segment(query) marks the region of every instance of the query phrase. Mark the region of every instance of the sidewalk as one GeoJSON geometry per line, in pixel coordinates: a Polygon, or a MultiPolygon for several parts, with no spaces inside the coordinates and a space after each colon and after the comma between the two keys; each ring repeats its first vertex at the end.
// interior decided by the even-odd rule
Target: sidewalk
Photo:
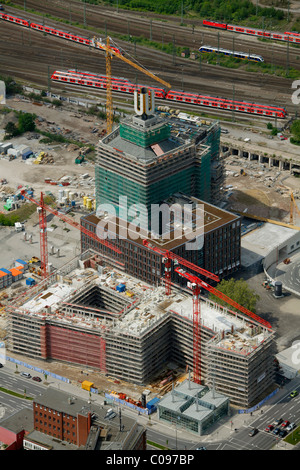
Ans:
{"type": "MultiPolygon", "coordinates": [[[[147,416],[138,415],[137,411],[126,407],[125,405],[121,406],[122,412],[132,418],[137,420],[139,424],[155,431],[159,431],[168,436],[175,439],[180,434],[181,439],[189,440],[192,444],[207,443],[212,443],[227,440],[234,436],[235,432],[240,430],[244,427],[251,427],[252,422],[254,427],[256,420],[282,397],[286,395],[286,391],[283,387],[273,396],[259,409],[251,413],[239,413],[237,409],[230,408],[231,415],[223,417],[209,428],[209,433],[200,436],[190,433],[184,429],[170,425],[166,423],[159,421],[156,413],[147,416]]],[[[79,397],[85,400],[89,400],[97,405],[103,405],[105,400],[104,396],[89,392],[71,383],[64,382],[52,377],[47,377],[47,386],[79,397]]],[[[272,450],[296,450],[300,446],[293,446],[281,440],[276,444],[272,450]]],[[[4,367],[14,372],[17,369],[14,363],[7,361],[4,367]]],[[[19,365],[18,372],[27,371],[31,370],[19,365]]],[[[115,406],[120,407],[117,403],[115,406]]]]}

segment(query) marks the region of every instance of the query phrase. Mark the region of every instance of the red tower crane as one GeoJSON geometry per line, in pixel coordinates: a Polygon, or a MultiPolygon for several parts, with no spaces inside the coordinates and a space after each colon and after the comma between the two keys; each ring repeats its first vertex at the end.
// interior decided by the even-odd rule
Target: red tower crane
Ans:
{"type": "Polygon", "coordinates": [[[188,280],[188,287],[193,291],[193,362],[194,380],[197,384],[201,382],[201,324],[200,299],[201,287],[202,287],[240,311],[261,324],[265,327],[271,329],[271,324],[239,304],[224,294],[197,277],[187,272],[178,266],[175,270],[178,274],[188,280]]]}
{"type": "MultiPolygon", "coordinates": [[[[47,236],[47,221],[46,216],[47,218],[43,197],[43,193],[41,193],[40,206],[38,209],[39,217],[40,239],[40,249],[41,265],[41,269],[43,277],[46,278],[48,275],[48,259],[47,236]]],[[[25,194],[24,195],[26,198],[25,194]]]]}
{"type": "Polygon", "coordinates": [[[69,217],[62,213],[45,204],[44,200],[42,191],[40,201],[38,201],[28,195],[25,190],[21,190],[21,194],[27,199],[38,206],[39,217],[40,237],[40,248],[41,266],[42,274],[44,278],[48,276],[48,259],[47,236],[47,226],[46,213],[47,211],[51,213],[59,218],[65,222],[78,229],[83,233],[89,237],[104,245],[115,252],[119,254],[123,254],[122,251],[110,243],[106,240],[99,238],[96,233],[94,233],[83,227],[77,222],[73,220],[69,217]]]}
{"type": "Polygon", "coordinates": [[[217,282],[221,281],[218,276],[214,274],[207,271],[201,267],[197,266],[183,258],[166,249],[162,249],[151,244],[147,239],[143,240],[143,245],[155,252],[163,256],[163,261],[165,265],[165,281],[166,295],[171,295],[171,265],[173,260],[175,264],[179,264],[184,266],[200,274],[217,282]]]}

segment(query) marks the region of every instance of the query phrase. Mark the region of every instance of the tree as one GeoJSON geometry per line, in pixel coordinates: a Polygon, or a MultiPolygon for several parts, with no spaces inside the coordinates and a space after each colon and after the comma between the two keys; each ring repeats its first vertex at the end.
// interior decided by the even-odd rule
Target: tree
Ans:
{"type": "Polygon", "coordinates": [[[14,137],[20,134],[19,130],[18,129],[12,121],[9,121],[6,125],[4,129],[5,131],[5,133],[9,138],[14,137]]]}
{"type": "Polygon", "coordinates": [[[291,142],[299,144],[300,142],[300,120],[295,120],[297,121],[294,121],[291,127],[291,132],[293,136],[291,139],[291,142]]]}
{"type": "Polygon", "coordinates": [[[35,129],[35,123],[34,121],[36,117],[36,115],[29,113],[25,113],[21,112],[19,115],[18,120],[18,126],[20,133],[23,133],[29,131],[34,131],[35,129]]]}
{"type": "MultiPolygon", "coordinates": [[[[256,294],[254,290],[250,289],[245,280],[241,279],[239,280],[235,280],[232,278],[228,280],[223,280],[218,284],[217,289],[236,302],[242,306],[255,313],[256,308],[256,304],[260,297],[256,294]]],[[[209,299],[223,306],[229,307],[231,310],[240,311],[232,307],[226,302],[221,300],[219,297],[210,294],[209,299]]]]}

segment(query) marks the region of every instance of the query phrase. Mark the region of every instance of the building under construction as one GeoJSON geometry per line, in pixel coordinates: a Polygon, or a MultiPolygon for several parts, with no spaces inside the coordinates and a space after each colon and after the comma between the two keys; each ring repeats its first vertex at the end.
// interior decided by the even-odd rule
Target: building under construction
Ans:
{"type": "MultiPolygon", "coordinates": [[[[220,189],[223,183],[222,165],[219,160],[220,126],[218,122],[210,122],[203,120],[187,120],[185,115],[167,115],[154,111],[154,101],[151,109],[134,109],[138,113],[124,119],[119,126],[98,143],[95,169],[96,212],[81,218],[82,228],[98,234],[98,238],[107,238],[116,249],[112,250],[86,233],[81,232],[81,251],[93,249],[108,260],[112,258],[120,269],[153,285],[158,285],[165,268],[161,255],[145,246],[145,241],[150,241],[160,251],[166,250],[174,252],[198,266],[221,277],[228,275],[238,270],[240,265],[240,217],[219,208],[214,204],[220,200],[220,189]],[[170,207],[169,219],[164,223],[161,207],[170,207]],[[194,239],[201,239],[201,246],[191,248],[188,242],[194,239]],[[176,205],[181,207],[183,215],[175,216],[172,209],[176,205]],[[191,220],[181,220],[185,215],[188,206],[191,220]],[[195,215],[201,206],[201,215],[195,215]],[[177,234],[178,228],[182,230],[181,236],[177,234]],[[97,232],[102,226],[102,235],[97,232]]],[[[176,282],[180,282],[173,270],[172,275],[176,282]]],[[[145,93],[141,98],[149,96],[145,93]]]]}
{"type": "MultiPolygon", "coordinates": [[[[53,359],[92,368],[104,374],[136,384],[147,385],[159,375],[166,364],[171,361],[193,371],[193,298],[184,288],[172,286],[171,294],[167,296],[164,286],[155,287],[108,265],[95,253],[87,252],[61,268],[45,280],[30,289],[26,295],[18,299],[10,309],[8,317],[7,350],[35,359],[53,359]]],[[[246,408],[256,403],[274,382],[274,333],[262,323],[240,313],[233,312],[201,297],[201,380],[229,398],[231,403],[246,408]]]]}
{"type": "MultiPolygon", "coordinates": [[[[195,198],[180,193],[176,193],[168,199],[170,205],[186,206],[190,207],[191,218],[198,217],[195,222],[184,224],[171,216],[167,234],[163,233],[153,236],[153,232],[140,228],[135,232],[133,224],[123,219],[106,214],[94,213],[81,218],[81,227],[96,235],[100,226],[104,230],[99,238],[107,238],[114,250],[106,246],[100,240],[90,237],[87,233],[81,232],[81,252],[91,249],[97,252],[108,261],[112,259],[120,269],[153,285],[157,285],[160,281],[165,269],[163,255],[164,251],[169,251],[182,257],[197,266],[217,275],[220,279],[237,271],[240,267],[241,247],[241,226],[240,217],[223,209],[195,198]],[[177,225],[182,233],[177,237],[177,225]],[[200,242],[197,246],[193,244],[200,242]]],[[[177,283],[181,282],[172,267],[172,277],[177,283]]]]}
{"type": "Polygon", "coordinates": [[[219,159],[220,133],[220,126],[218,122],[201,120],[189,121],[174,115],[166,116],[162,113],[145,111],[140,115],[134,115],[122,120],[119,127],[101,140],[97,146],[97,155],[95,167],[95,180],[96,202],[97,207],[106,204],[113,205],[117,216],[121,217],[122,203],[118,197],[127,197],[127,203],[129,207],[143,205],[149,216],[152,204],[159,204],[175,193],[180,192],[216,205],[221,200],[220,189],[223,183],[223,167],[219,159]]]}

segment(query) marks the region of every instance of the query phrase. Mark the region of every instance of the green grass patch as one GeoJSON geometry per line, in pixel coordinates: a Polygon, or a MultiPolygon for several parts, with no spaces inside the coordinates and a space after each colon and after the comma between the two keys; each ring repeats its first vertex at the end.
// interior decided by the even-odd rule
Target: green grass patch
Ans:
{"type": "Polygon", "coordinates": [[[88,144],[78,141],[71,139],[69,139],[60,134],[52,133],[40,130],[41,129],[36,129],[36,131],[45,137],[38,142],[48,144],[59,143],[63,144],[64,143],[72,144],[76,145],[81,148],[87,146],[93,151],[95,150],[95,146],[90,144],[88,144]]]}
{"type": "Polygon", "coordinates": [[[3,387],[0,387],[0,391],[2,391],[3,392],[19,398],[30,400],[33,400],[33,397],[29,397],[24,394],[21,394],[7,389],[3,387]]]}
{"type": "Polygon", "coordinates": [[[293,430],[285,439],[284,437],[284,441],[290,444],[295,445],[299,443],[300,441],[300,426],[293,430]]]}
{"type": "Polygon", "coordinates": [[[286,78],[295,79],[300,79],[300,70],[295,69],[291,67],[287,69],[286,67],[264,62],[254,62],[249,60],[236,58],[235,57],[225,56],[223,54],[213,53],[201,53],[201,61],[211,65],[218,65],[223,67],[237,69],[243,67],[248,72],[253,73],[257,73],[270,74],[286,78]]]}
{"type": "MultiPolygon", "coordinates": [[[[36,212],[37,207],[35,203],[25,203],[19,208],[15,210],[11,211],[6,214],[0,214],[0,226],[14,226],[15,222],[22,222],[28,219],[32,215],[36,212]]],[[[46,196],[44,199],[45,204],[49,205],[54,202],[52,196],[46,196]]]]}
{"type": "Polygon", "coordinates": [[[147,444],[157,448],[161,450],[169,450],[169,448],[165,446],[159,444],[152,441],[147,440],[147,444]]]}

